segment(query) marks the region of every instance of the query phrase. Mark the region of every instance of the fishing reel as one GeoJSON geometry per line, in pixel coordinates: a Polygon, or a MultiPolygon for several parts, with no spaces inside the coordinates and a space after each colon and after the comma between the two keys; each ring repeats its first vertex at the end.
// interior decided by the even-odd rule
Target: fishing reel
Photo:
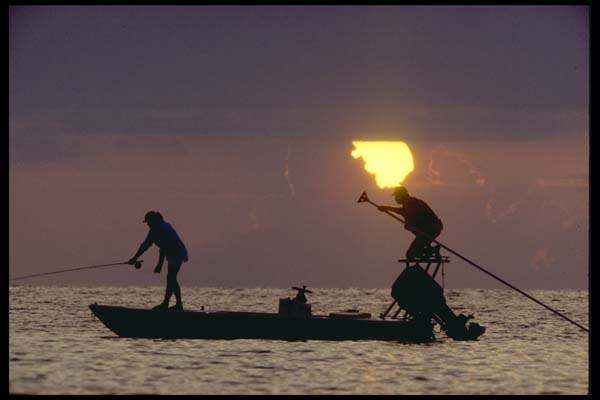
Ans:
{"type": "Polygon", "coordinates": [[[142,266],[143,260],[139,260],[134,263],[134,267],[137,269],[140,269],[142,266]]]}

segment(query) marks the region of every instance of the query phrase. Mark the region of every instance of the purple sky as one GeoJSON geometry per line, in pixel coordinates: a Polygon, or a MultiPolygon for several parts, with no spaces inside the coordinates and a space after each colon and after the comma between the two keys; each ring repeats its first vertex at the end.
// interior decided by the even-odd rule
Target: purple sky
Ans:
{"type": "MultiPolygon", "coordinates": [[[[415,171],[405,182],[411,194],[426,201],[445,222],[440,241],[520,288],[588,288],[589,137],[589,8],[581,6],[393,6],[361,7],[55,6],[21,6],[9,8],[10,277],[66,268],[123,261],[132,256],[148,230],[141,222],[146,211],[157,208],[180,233],[191,255],[180,276],[181,285],[230,286],[389,287],[402,268],[395,260],[401,258],[413,237],[400,224],[366,204],[355,203],[364,189],[375,202],[392,205],[391,190],[379,190],[359,160],[351,158],[352,140],[400,140],[408,143],[415,159],[415,171]]],[[[164,275],[151,274],[158,254],[154,247],[143,256],[145,267],[139,272],[129,267],[68,273],[22,281],[29,284],[164,285],[164,275]]],[[[445,274],[447,287],[505,287],[453,256],[445,274]]]]}

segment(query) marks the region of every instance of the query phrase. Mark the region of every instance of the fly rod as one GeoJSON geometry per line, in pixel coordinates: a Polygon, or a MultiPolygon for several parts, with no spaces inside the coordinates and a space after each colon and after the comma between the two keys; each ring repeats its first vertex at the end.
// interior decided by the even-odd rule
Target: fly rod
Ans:
{"type": "MultiPolygon", "coordinates": [[[[550,307],[523,291],[487,270],[465,257],[424,233],[420,230],[407,223],[401,218],[393,214],[389,211],[385,210],[384,212],[409,227],[413,230],[442,247],[483,272],[491,276],[502,283],[520,293],[526,297],[573,324],[585,331],[589,333],[589,329],[576,322],[554,309],[550,307]]],[[[378,208],[379,206],[368,198],[365,190],[358,199],[358,203],[367,202],[378,208]]]]}
{"type": "MultiPolygon", "coordinates": [[[[16,280],[46,275],[55,274],[72,271],[79,270],[97,268],[104,267],[121,265],[128,264],[128,262],[119,262],[121,263],[104,264],[100,265],[72,268],[49,272],[29,275],[14,278],[10,278],[9,281],[16,280]]],[[[134,263],[135,268],[137,269],[141,268],[141,264],[144,260],[139,260],[134,263]]]]}

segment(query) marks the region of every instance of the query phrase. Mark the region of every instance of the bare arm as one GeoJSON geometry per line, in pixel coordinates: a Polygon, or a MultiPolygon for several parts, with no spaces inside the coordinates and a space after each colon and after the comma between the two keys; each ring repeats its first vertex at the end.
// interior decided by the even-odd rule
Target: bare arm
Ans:
{"type": "Polygon", "coordinates": [[[133,265],[137,260],[152,244],[152,242],[149,234],[146,239],[144,241],[139,247],[137,251],[133,257],[128,261],[128,264],[133,265]]]}

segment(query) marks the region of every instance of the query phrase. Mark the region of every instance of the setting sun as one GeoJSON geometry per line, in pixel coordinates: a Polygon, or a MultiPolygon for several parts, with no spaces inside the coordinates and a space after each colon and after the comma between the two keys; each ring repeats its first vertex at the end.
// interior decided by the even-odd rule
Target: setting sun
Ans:
{"type": "Polygon", "coordinates": [[[354,149],[351,154],[355,159],[362,157],[364,161],[364,169],[375,176],[377,186],[382,189],[399,186],[404,180],[414,169],[414,164],[411,152],[407,144],[400,141],[353,141],[354,149]]]}

